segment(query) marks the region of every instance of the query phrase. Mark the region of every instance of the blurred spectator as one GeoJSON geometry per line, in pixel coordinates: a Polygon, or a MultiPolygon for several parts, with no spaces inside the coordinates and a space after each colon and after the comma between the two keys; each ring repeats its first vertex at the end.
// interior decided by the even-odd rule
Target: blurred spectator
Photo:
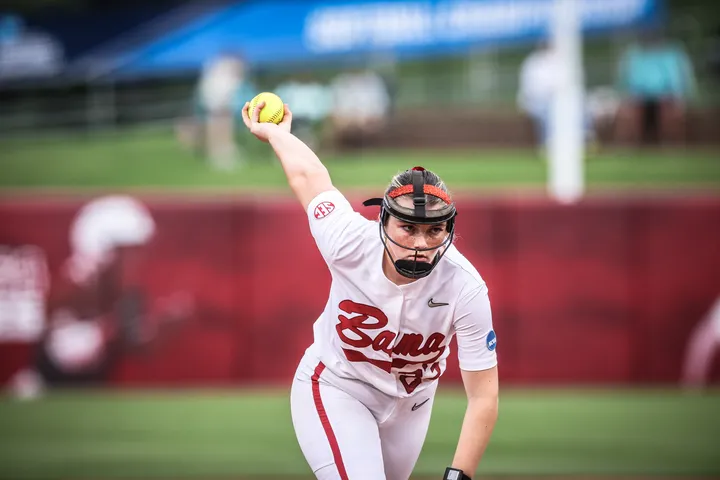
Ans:
{"type": "Polygon", "coordinates": [[[681,141],[685,139],[685,122],[688,99],[694,94],[696,86],[692,64],[682,44],[667,40],[662,29],[655,29],[642,35],[638,42],[628,47],[620,59],[618,71],[618,79],[619,89],[625,98],[618,114],[615,131],[616,139],[620,141],[641,141],[646,144],[668,140],[681,141]]]}
{"type": "Polygon", "coordinates": [[[397,61],[394,55],[384,52],[372,56],[371,61],[372,69],[379,75],[383,82],[389,99],[389,104],[386,116],[391,117],[395,113],[397,97],[399,86],[397,66],[397,61]]]}
{"type": "Polygon", "coordinates": [[[318,132],[322,123],[327,117],[332,107],[331,91],[328,87],[301,75],[280,84],[274,92],[293,110],[293,133],[314,149],[318,147],[318,132]]]}
{"type": "MultiPolygon", "coordinates": [[[[521,65],[519,79],[519,88],[517,96],[518,107],[523,111],[533,120],[537,139],[541,146],[546,147],[548,140],[550,115],[554,98],[559,88],[557,71],[561,68],[560,59],[548,41],[541,41],[533,52],[528,55],[521,65]]],[[[586,141],[594,140],[594,135],[590,113],[585,108],[584,115],[584,125],[586,141]]]]}
{"type": "Polygon", "coordinates": [[[243,159],[235,139],[236,127],[243,104],[253,98],[257,92],[255,87],[246,75],[246,66],[238,55],[223,54],[210,61],[202,71],[194,96],[194,117],[191,121],[182,123],[179,127],[178,134],[181,143],[193,149],[202,151],[208,158],[212,165],[219,169],[227,170],[235,168],[243,159]]]}
{"type": "Polygon", "coordinates": [[[34,359],[34,367],[19,371],[10,382],[13,392],[20,397],[33,397],[41,394],[45,386],[70,385],[90,385],[104,382],[108,378],[123,352],[157,346],[159,340],[166,338],[170,327],[177,326],[190,316],[194,308],[191,295],[181,290],[150,302],[137,284],[142,277],[156,229],[155,221],[145,206],[134,198],[123,196],[107,196],[94,199],[79,210],[70,227],[69,240],[71,251],[59,274],[53,279],[47,302],[47,322],[34,359]]]}
{"type": "Polygon", "coordinates": [[[621,102],[620,94],[613,87],[607,86],[599,86],[587,92],[586,99],[586,104],[588,112],[592,119],[593,128],[596,135],[601,138],[611,137],[621,102]]]}
{"type": "Polygon", "coordinates": [[[369,69],[360,69],[338,75],[332,83],[332,124],[335,141],[342,146],[351,147],[359,147],[367,140],[372,139],[385,125],[388,120],[390,108],[390,97],[384,80],[379,74],[369,69]]]}
{"type": "Polygon", "coordinates": [[[694,328],[691,334],[686,347],[685,358],[683,367],[682,382],[685,387],[690,389],[705,387],[709,381],[714,358],[720,346],[720,297],[718,297],[709,311],[694,328]]]}

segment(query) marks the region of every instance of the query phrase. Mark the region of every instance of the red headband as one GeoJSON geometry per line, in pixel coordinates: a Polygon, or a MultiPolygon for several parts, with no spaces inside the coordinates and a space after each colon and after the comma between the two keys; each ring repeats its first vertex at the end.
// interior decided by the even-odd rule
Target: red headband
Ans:
{"type": "MultiPolygon", "coordinates": [[[[448,195],[441,189],[435,186],[426,184],[422,187],[425,194],[432,195],[444,201],[448,205],[452,203],[448,195]]],[[[404,185],[393,190],[388,193],[388,196],[392,198],[396,198],[400,196],[413,193],[413,185],[404,185]]]]}

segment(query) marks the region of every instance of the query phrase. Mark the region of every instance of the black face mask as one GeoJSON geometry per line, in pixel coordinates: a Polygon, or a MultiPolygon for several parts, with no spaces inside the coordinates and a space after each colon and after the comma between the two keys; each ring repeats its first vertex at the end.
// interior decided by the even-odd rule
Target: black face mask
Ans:
{"type": "Polygon", "coordinates": [[[396,270],[399,274],[407,278],[414,279],[422,278],[429,275],[447,251],[452,241],[454,233],[454,229],[448,228],[449,233],[446,239],[439,245],[435,247],[423,248],[414,248],[403,246],[391,238],[387,233],[385,229],[385,222],[380,221],[380,233],[384,247],[396,270]],[[410,259],[406,258],[395,260],[391,253],[387,243],[388,240],[398,247],[414,252],[413,258],[410,259]],[[435,256],[432,262],[422,261],[418,261],[418,256],[425,252],[430,252],[441,249],[435,256]]]}
{"type": "Polygon", "coordinates": [[[396,270],[402,276],[413,279],[422,278],[430,274],[447,251],[453,239],[456,211],[454,203],[450,200],[446,193],[431,185],[426,185],[426,171],[420,167],[416,167],[411,170],[412,180],[412,185],[402,186],[391,191],[382,198],[369,199],[362,204],[366,206],[381,206],[380,223],[380,234],[384,247],[396,270]],[[403,222],[425,225],[440,225],[446,222],[446,228],[449,233],[447,237],[439,246],[421,249],[412,248],[401,245],[388,236],[385,227],[390,216],[394,217],[403,222]],[[395,260],[389,250],[387,240],[404,249],[414,252],[413,259],[403,259],[395,260]],[[446,202],[441,208],[430,210],[426,208],[426,195],[432,195],[446,202]],[[433,251],[441,248],[444,249],[437,254],[432,262],[418,261],[418,256],[423,252],[433,251]],[[395,198],[412,193],[413,203],[413,208],[403,207],[397,202],[395,198]]]}

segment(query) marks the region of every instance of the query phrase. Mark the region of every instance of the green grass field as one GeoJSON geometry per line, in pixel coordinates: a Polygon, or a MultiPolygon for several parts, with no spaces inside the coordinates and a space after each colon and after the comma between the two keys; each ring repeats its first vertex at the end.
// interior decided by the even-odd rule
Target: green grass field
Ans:
{"type": "MultiPolygon", "coordinates": [[[[294,437],[290,419],[288,394],[283,391],[227,391],[194,392],[58,393],[37,401],[19,402],[6,398],[0,401],[0,477],[16,479],[37,478],[197,478],[284,478],[291,475],[309,479],[309,472],[294,437]]],[[[501,395],[501,416],[477,478],[492,475],[534,475],[665,476],[720,475],[720,392],[693,394],[656,390],[508,390],[501,395]]],[[[438,478],[452,457],[466,403],[462,392],[445,389],[435,404],[430,430],[413,478],[438,478]]]]}
{"type": "MultiPolygon", "coordinates": [[[[272,156],[268,147],[253,139],[248,152],[251,162],[243,168],[230,172],[214,172],[202,160],[179,148],[170,132],[162,130],[143,130],[100,135],[0,141],[0,189],[7,193],[30,189],[36,194],[38,189],[130,189],[134,188],[176,190],[184,192],[230,192],[240,194],[250,192],[288,190],[282,170],[272,156]]],[[[452,189],[481,193],[505,189],[545,189],[546,163],[530,150],[464,151],[366,151],[358,155],[321,155],[339,188],[381,189],[397,171],[419,164],[438,171],[452,189]]],[[[586,163],[587,179],[590,190],[651,188],[720,190],[720,156],[717,151],[608,151],[589,157],[586,163]]]]}
{"type": "MultiPolygon", "coordinates": [[[[293,434],[286,392],[230,391],[59,393],[28,403],[0,397],[0,479],[213,478],[311,478],[293,434]]],[[[521,476],[637,476],[720,476],[720,390],[697,396],[669,390],[503,390],[499,422],[477,478],[521,476]]],[[[253,162],[234,172],[214,172],[198,158],[180,149],[169,131],[147,130],[103,135],[0,141],[0,195],[9,198],[46,193],[121,190],[182,194],[206,194],[289,193],[282,171],[265,146],[255,142],[248,153],[253,162]]],[[[419,163],[440,173],[452,189],[476,194],[544,190],[546,164],[530,151],[517,150],[479,151],[377,151],[354,155],[321,156],[340,189],[381,189],[397,171],[419,163]]],[[[605,151],[587,159],[586,168],[590,191],[707,191],[720,192],[720,156],[717,151],[605,151]]],[[[444,389],[435,405],[430,431],[415,472],[417,479],[438,479],[452,457],[466,403],[462,393],[444,389]]]]}

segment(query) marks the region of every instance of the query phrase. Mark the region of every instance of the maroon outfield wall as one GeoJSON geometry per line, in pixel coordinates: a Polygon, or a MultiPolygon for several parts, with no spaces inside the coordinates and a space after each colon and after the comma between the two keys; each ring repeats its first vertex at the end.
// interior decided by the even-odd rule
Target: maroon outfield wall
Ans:
{"type": "MultiPolygon", "coordinates": [[[[720,198],[672,198],[590,199],[572,208],[537,199],[460,199],[457,246],[477,267],[490,287],[503,380],[516,383],[674,383],[679,379],[685,344],[690,332],[720,293],[720,198]]],[[[330,275],[315,248],[303,212],[295,203],[256,201],[174,202],[146,199],[157,226],[157,237],[147,248],[150,253],[115,273],[117,291],[135,288],[144,298],[148,319],[163,308],[158,300],[181,291],[195,299],[187,318],[145,348],[123,350],[104,371],[104,381],[125,385],[216,385],[287,382],[312,335],[312,323],[325,304],[330,275]]],[[[38,246],[50,275],[48,302],[68,288],[59,272],[70,252],[67,229],[83,201],[42,201],[0,201],[0,243],[7,258],[23,246],[38,246]]],[[[39,348],[32,341],[3,336],[0,325],[0,382],[5,383],[19,368],[37,362],[39,348]]],[[[26,274],[0,267],[0,295],[11,298],[26,274]]],[[[452,361],[446,378],[459,379],[457,365],[452,361]]],[[[118,322],[112,313],[104,316],[118,322]]]]}

